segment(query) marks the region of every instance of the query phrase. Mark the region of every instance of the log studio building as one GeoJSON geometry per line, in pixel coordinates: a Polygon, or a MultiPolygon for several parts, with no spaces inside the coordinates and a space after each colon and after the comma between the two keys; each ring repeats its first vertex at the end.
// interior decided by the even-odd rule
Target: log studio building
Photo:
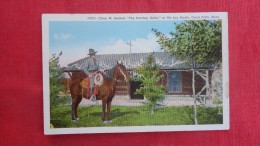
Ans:
{"type": "MultiPolygon", "coordinates": [[[[154,52],[154,56],[156,63],[160,69],[160,73],[164,76],[160,82],[165,86],[166,95],[173,95],[184,96],[182,95],[188,96],[192,95],[192,76],[191,65],[187,63],[179,61],[170,56],[170,54],[165,52],[154,52]]],[[[133,69],[137,68],[146,62],[146,60],[150,53],[133,53],[129,54],[108,54],[96,55],[96,58],[99,69],[108,70],[114,67],[119,60],[123,62],[130,76],[133,75],[133,69]]],[[[86,74],[81,70],[85,68],[89,68],[89,70],[94,72],[94,66],[88,64],[90,57],[84,58],[69,64],[63,71],[68,73],[70,77],[70,80],[78,79],[82,79],[86,77],[86,74]]],[[[203,72],[208,75],[203,77],[202,73],[197,73],[202,75],[197,75],[195,79],[196,81],[195,88],[196,86],[196,94],[208,95],[209,83],[211,76],[213,68],[210,66],[197,66],[198,70],[203,72]]],[[[135,90],[140,87],[140,83],[131,81],[129,82],[119,82],[116,87],[116,95],[129,95],[130,99],[143,99],[143,96],[134,94],[135,90]]]]}

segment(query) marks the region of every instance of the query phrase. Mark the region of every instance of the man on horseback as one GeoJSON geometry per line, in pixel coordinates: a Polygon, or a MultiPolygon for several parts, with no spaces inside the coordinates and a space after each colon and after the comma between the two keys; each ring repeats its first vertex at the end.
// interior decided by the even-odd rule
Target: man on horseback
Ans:
{"type": "Polygon", "coordinates": [[[96,53],[98,52],[93,49],[91,47],[89,50],[89,54],[88,54],[90,59],[89,59],[87,63],[88,63],[86,68],[84,68],[84,72],[87,74],[89,79],[90,79],[90,97],[91,95],[90,100],[92,101],[96,101],[96,92],[93,91],[97,91],[97,87],[96,89],[95,84],[96,80],[100,80],[100,74],[97,74],[97,72],[91,73],[90,70],[94,70],[98,71],[99,67],[96,60],[96,53]],[[98,78],[96,79],[94,78],[98,78]]]}

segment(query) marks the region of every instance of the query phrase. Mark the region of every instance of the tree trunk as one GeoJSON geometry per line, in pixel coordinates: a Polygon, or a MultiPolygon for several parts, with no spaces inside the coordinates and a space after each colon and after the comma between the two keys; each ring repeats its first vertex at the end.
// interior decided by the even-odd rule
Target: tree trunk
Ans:
{"type": "Polygon", "coordinates": [[[150,114],[153,115],[154,115],[154,111],[155,107],[153,105],[150,110],[150,114]]]}
{"type": "Polygon", "coordinates": [[[198,124],[197,121],[197,107],[196,100],[195,85],[195,64],[193,60],[192,71],[192,88],[193,92],[194,104],[194,124],[197,125],[198,124]]]}

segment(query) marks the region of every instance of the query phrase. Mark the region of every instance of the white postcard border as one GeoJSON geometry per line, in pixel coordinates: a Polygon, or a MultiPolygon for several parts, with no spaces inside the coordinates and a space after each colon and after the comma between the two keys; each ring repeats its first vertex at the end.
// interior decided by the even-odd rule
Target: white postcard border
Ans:
{"type": "Polygon", "coordinates": [[[43,91],[44,123],[44,132],[46,135],[63,134],[72,134],[95,133],[114,133],[137,132],[151,132],[174,131],[196,131],[219,130],[228,130],[230,125],[229,112],[229,78],[228,43],[228,16],[227,12],[203,12],[199,13],[142,13],[102,14],[42,14],[42,34],[43,74],[43,91]],[[50,108],[49,93],[50,95],[49,86],[49,24],[50,21],[142,21],[147,20],[151,21],[176,20],[203,20],[205,19],[209,20],[222,19],[222,45],[223,77],[223,124],[203,125],[182,125],[160,126],[136,126],[114,127],[98,127],[76,128],[50,128],[50,108]]]}

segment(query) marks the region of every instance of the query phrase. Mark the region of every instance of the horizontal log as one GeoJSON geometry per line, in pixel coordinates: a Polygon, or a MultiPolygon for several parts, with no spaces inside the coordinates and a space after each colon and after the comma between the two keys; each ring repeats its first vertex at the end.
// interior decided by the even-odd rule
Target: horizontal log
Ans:
{"type": "Polygon", "coordinates": [[[116,86],[116,89],[127,89],[127,86],[116,86]]]}
{"type": "Polygon", "coordinates": [[[118,95],[128,95],[128,92],[126,91],[116,91],[115,94],[118,95]]]}

